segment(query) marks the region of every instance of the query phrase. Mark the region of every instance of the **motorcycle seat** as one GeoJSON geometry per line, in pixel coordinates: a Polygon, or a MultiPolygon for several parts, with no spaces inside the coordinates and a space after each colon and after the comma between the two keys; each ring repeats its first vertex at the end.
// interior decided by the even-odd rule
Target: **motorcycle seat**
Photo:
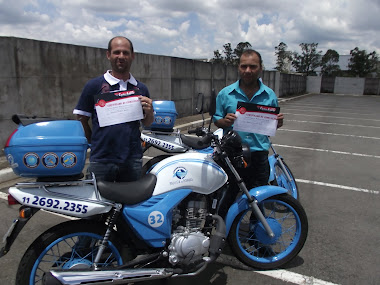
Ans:
{"type": "Polygon", "coordinates": [[[146,200],[150,198],[154,190],[156,184],[157,178],[154,174],[148,173],[140,179],[136,181],[130,182],[117,182],[97,181],[97,187],[102,197],[120,203],[127,205],[132,205],[137,204],[146,200]]]}
{"type": "Polygon", "coordinates": [[[188,146],[194,149],[201,150],[199,149],[204,149],[210,146],[212,144],[210,143],[204,144],[202,141],[202,137],[197,137],[187,136],[183,134],[181,134],[180,137],[183,143],[188,146]]]}

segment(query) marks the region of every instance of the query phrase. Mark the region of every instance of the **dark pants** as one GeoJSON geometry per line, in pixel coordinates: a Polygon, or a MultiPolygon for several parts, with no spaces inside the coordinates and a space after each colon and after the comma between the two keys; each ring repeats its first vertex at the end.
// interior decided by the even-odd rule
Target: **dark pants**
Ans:
{"type": "MultiPolygon", "coordinates": [[[[244,181],[248,190],[259,186],[268,185],[268,183],[270,172],[270,168],[268,158],[268,151],[260,151],[256,152],[251,152],[251,161],[250,165],[246,168],[237,169],[238,173],[244,181]]],[[[232,182],[223,194],[219,202],[218,211],[217,209],[219,215],[224,218],[233,202],[234,202],[240,190],[236,183],[231,181],[232,182]]]]}
{"type": "Polygon", "coordinates": [[[251,152],[251,162],[249,167],[241,169],[238,169],[239,174],[243,179],[247,186],[248,190],[255,187],[266,185],[268,185],[268,183],[270,172],[270,168],[268,158],[268,151],[259,151],[255,152],[251,152]]]}
{"type": "Polygon", "coordinates": [[[138,180],[141,176],[142,166],[142,159],[134,158],[135,159],[130,159],[125,163],[121,164],[92,162],[90,164],[87,171],[90,175],[91,172],[95,174],[95,178],[99,181],[100,180],[112,182],[126,182],[138,180]]]}

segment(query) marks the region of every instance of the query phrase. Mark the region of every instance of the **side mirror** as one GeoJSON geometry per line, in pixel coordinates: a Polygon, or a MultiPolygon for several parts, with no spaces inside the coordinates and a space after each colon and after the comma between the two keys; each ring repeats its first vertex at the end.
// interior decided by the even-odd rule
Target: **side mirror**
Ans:
{"type": "Polygon", "coordinates": [[[216,96],[215,89],[212,89],[210,100],[209,114],[211,117],[215,114],[216,110],[216,96]]]}
{"type": "Polygon", "coordinates": [[[198,93],[196,104],[196,109],[195,107],[196,111],[200,114],[203,113],[204,98],[204,94],[202,93],[198,93]]]}

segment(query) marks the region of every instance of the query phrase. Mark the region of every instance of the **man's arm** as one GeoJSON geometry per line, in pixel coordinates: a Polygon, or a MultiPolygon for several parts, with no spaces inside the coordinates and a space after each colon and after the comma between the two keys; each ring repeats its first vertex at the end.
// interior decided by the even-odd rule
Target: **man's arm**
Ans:
{"type": "Polygon", "coordinates": [[[77,118],[81,123],[83,127],[88,143],[91,143],[91,138],[92,132],[91,128],[89,124],[89,119],[90,117],[82,115],[77,115],[77,118]]]}

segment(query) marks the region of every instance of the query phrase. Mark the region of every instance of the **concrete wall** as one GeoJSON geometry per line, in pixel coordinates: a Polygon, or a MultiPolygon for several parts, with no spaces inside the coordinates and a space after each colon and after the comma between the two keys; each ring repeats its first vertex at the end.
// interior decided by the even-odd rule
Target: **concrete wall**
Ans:
{"type": "Polygon", "coordinates": [[[290,95],[294,95],[305,94],[306,92],[306,76],[296,75],[298,74],[289,74],[281,73],[280,76],[280,90],[278,94],[279,97],[285,97],[290,95]]]}
{"type": "Polygon", "coordinates": [[[307,79],[307,93],[332,93],[336,94],[359,95],[380,95],[380,78],[362,78],[342,77],[309,76],[307,79]]]}
{"type": "MultiPolygon", "coordinates": [[[[106,49],[47,42],[11,37],[0,37],[0,142],[3,146],[7,138],[16,126],[11,120],[11,116],[16,113],[21,114],[65,118],[74,118],[72,111],[79,98],[84,85],[89,79],[102,75],[110,66],[106,56],[106,49]]],[[[173,100],[176,104],[177,111],[180,117],[192,115],[195,113],[195,101],[198,93],[203,93],[206,98],[206,106],[208,105],[212,90],[218,93],[223,87],[234,82],[238,79],[237,67],[209,63],[187,59],[137,53],[131,72],[139,80],[147,85],[153,100],[173,100]]],[[[301,90],[300,86],[306,85],[306,78],[299,76],[299,80],[289,79],[286,85],[286,90],[282,92],[280,73],[273,71],[264,71],[262,75],[264,83],[274,90],[278,96],[285,96],[294,91],[297,95],[301,90]],[[303,80],[305,84],[300,84],[303,80]]]]}
{"type": "Polygon", "coordinates": [[[339,94],[353,94],[351,95],[358,94],[363,94],[364,88],[365,78],[359,78],[339,77],[335,77],[334,93],[339,94]]]}
{"type": "Polygon", "coordinates": [[[322,77],[316,76],[308,76],[307,79],[307,93],[320,93],[321,85],[321,81],[322,77]]]}

